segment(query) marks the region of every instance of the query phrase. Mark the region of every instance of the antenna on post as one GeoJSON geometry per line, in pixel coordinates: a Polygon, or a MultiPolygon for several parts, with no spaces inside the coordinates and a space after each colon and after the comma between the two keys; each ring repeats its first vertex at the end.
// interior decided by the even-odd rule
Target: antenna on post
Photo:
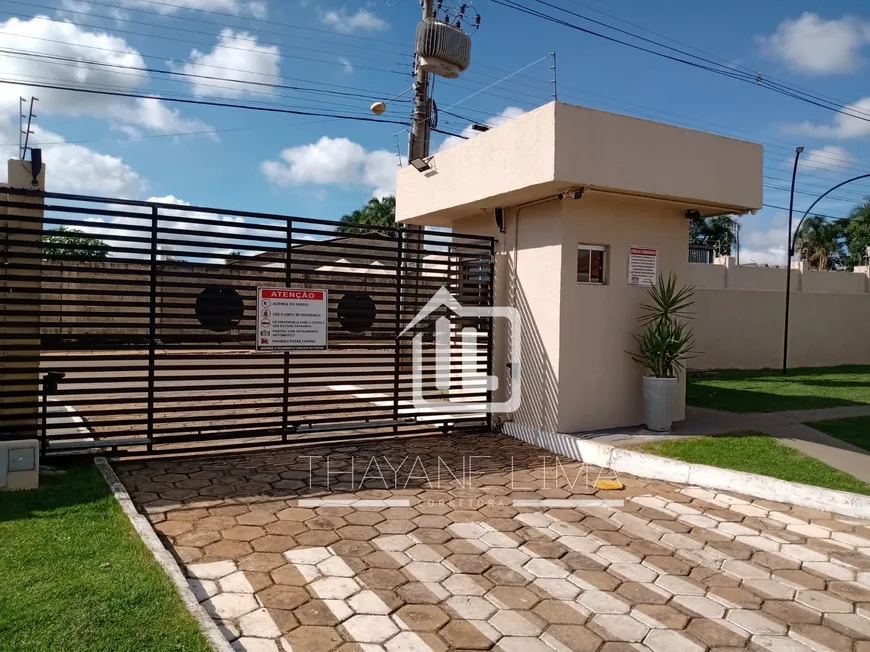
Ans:
{"type": "Polygon", "coordinates": [[[553,62],[549,69],[552,71],[552,76],[550,82],[553,86],[552,97],[555,101],[558,101],[557,71],[557,56],[555,51],[548,54],[552,57],[553,62]]]}
{"type": "Polygon", "coordinates": [[[20,96],[19,107],[19,159],[23,160],[24,158],[23,142],[24,128],[24,122],[25,117],[24,110],[24,106],[25,98],[20,96]]]}
{"type": "MultiPolygon", "coordinates": [[[[38,98],[31,96],[30,105],[26,129],[20,129],[20,140],[23,135],[24,140],[23,145],[20,144],[21,151],[20,152],[20,156],[21,160],[25,160],[27,151],[29,148],[29,137],[33,132],[31,129],[32,119],[37,117],[33,112],[34,101],[38,101],[38,98]]],[[[23,123],[23,112],[21,112],[21,120],[23,123]]],[[[22,105],[24,101],[24,98],[20,98],[22,105]]]]}

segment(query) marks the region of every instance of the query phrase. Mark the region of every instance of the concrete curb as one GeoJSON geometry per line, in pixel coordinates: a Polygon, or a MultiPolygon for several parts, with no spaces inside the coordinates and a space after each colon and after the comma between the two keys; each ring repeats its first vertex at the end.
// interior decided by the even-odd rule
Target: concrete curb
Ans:
{"type": "Polygon", "coordinates": [[[639,477],[660,480],[725,491],[731,491],[764,499],[861,518],[870,518],[870,496],[862,495],[816,487],[753,474],[669,459],[586,440],[562,433],[545,432],[529,427],[507,422],[502,425],[502,432],[516,438],[544,449],[596,466],[607,468],[639,477]]]}
{"type": "Polygon", "coordinates": [[[186,608],[199,625],[213,652],[235,652],[220,630],[194,596],[183,573],[173,557],[165,548],[148,520],[137,511],[126,489],[104,457],[96,457],[95,464],[102,474],[117,501],[144,543],[172,581],[186,608]]]}

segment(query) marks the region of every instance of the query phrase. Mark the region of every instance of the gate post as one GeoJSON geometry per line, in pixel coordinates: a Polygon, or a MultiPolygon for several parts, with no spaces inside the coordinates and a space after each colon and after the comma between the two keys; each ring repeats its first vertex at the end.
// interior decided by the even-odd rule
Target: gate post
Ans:
{"type": "MultiPolygon", "coordinates": [[[[0,283],[0,302],[3,306],[0,316],[0,388],[25,395],[0,401],[0,422],[12,433],[19,433],[21,438],[35,438],[38,432],[40,392],[39,365],[41,347],[40,324],[42,238],[43,198],[3,194],[4,200],[35,205],[33,209],[10,209],[6,206],[0,208],[0,225],[2,229],[2,245],[0,249],[0,264],[4,269],[0,283]],[[17,316],[9,314],[13,309],[36,312],[36,316],[17,316]],[[27,403],[27,407],[7,407],[10,403],[27,403]],[[24,228],[38,233],[19,233],[24,228]]],[[[30,161],[8,160],[8,187],[40,191],[45,189],[45,165],[34,182],[30,161]]]]}

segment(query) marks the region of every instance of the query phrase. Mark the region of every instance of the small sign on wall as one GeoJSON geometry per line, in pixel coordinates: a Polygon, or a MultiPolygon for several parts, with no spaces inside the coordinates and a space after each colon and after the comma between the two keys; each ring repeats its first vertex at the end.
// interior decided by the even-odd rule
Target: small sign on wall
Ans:
{"type": "Polygon", "coordinates": [[[257,321],[256,350],[281,351],[303,349],[327,349],[328,301],[328,291],[318,290],[283,288],[267,288],[259,287],[257,291],[257,321]]]}
{"type": "Polygon", "coordinates": [[[628,280],[628,285],[636,285],[649,286],[655,283],[657,272],[657,248],[647,247],[630,246],[629,251],[628,280]]]}

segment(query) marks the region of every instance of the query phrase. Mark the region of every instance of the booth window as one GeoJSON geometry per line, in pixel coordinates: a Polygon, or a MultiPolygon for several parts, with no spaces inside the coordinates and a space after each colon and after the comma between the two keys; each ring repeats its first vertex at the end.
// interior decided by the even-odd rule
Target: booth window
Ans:
{"type": "Polygon", "coordinates": [[[605,277],[607,248],[603,246],[583,244],[578,244],[578,261],[577,280],[579,283],[602,284],[606,282],[605,277]]]}

